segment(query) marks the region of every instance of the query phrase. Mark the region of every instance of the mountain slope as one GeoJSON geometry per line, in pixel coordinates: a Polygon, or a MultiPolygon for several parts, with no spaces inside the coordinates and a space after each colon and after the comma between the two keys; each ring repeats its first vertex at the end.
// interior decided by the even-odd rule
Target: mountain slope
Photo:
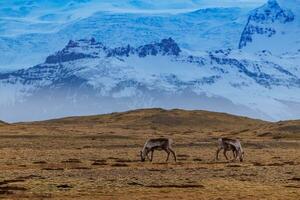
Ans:
{"type": "Polygon", "coordinates": [[[143,109],[111,114],[74,117],[70,117],[43,121],[20,123],[13,124],[12,126],[1,127],[0,133],[13,134],[26,130],[27,132],[42,135],[48,135],[50,130],[60,130],[50,133],[59,135],[63,134],[69,136],[78,134],[87,137],[92,134],[99,134],[100,129],[103,138],[107,133],[112,134],[117,133],[117,135],[128,134],[131,136],[135,133],[137,137],[146,137],[145,135],[152,133],[159,134],[180,133],[187,137],[196,134],[198,139],[202,138],[206,140],[222,136],[235,137],[246,139],[247,138],[260,138],[293,139],[300,139],[299,131],[300,127],[300,121],[282,121],[275,123],[222,113],[212,112],[197,110],[190,111],[177,109],[171,110],[167,110],[156,108],[151,109],[143,109]],[[73,130],[76,126],[76,131],[73,130]]]}
{"type": "MultiPolygon", "coordinates": [[[[175,39],[179,44],[183,48],[191,50],[209,50],[222,47],[229,48],[235,48],[246,21],[246,15],[247,9],[234,8],[214,8],[202,9],[194,11],[186,11],[182,13],[167,13],[169,12],[155,13],[105,12],[101,11],[69,22],[63,23],[64,19],[62,19],[62,24],[58,24],[54,27],[46,21],[38,24],[43,31],[33,29],[38,25],[25,26],[25,30],[32,30],[32,32],[19,34],[15,35],[9,32],[0,34],[1,68],[18,68],[29,67],[42,62],[50,54],[63,48],[65,44],[71,39],[76,40],[93,37],[107,46],[112,47],[124,46],[130,44],[133,46],[138,46],[160,40],[163,38],[171,37],[175,39]],[[47,32],[48,29],[52,30],[47,32]]],[[[9,31],[11,27],[18,27],[17,31],[23,26],[12,24],[5,19],[8,27],[3,29],[9,31]]],[[[28,25],[29,20],[25,20],[24,24],[28,25]]],[[[68,13],[67,10],[61,14],[68,13]]]]}
{"type": "Polygon", "coordinates": [[[250,13],[247,24],[241,36],[239,44],[239,48],[244,50],[251,51],[258,51],[267,50],[273,53],[279,54],[289,52],[295,52],[300,50],[300,40],[298,36],[300,35],[300,15],[299,17],[300,6],[299,2],[293,0],[283,1],[281,5],[275,0],[269,0],[265,5],[261,7],[256,9],[250,13]]]}
{"type": "Polygon", "coordinates": [[[225,112],[270,120],[289,119],[300,116],[298,111],[299,103],[299,72],[296,60],[299,60],[299,54],[278,58],[264,52],[257,54],[247,54],[239,51],[221,50],[204,53],[197,55],[191,55],[182,51],[174,40],[170,38],[155,43],[134,47],[129,45],[124,47],[110,48],[94,39],[71,41],[60,51],[47,57],[45,62],[32,68],[19,70],[12,72],[0,74],[0,92],[6,94],[0,101],[2,109],[1,118],[7,121],[30,120],[44,119],[72,115],[80,115],[102,113],[149,107],[200,109],[225,112]],[[14,109],[14,115],[10,111],[14,109]]]}
{"type": "Polygon", "coordinates": [[[234,116],[229,114],[204,111],[189,111],[177,109],[169,110],[155,108],[153,109],[146,109],[136,110],[119,113],[81,117],[72,117],[50,120],[39,122],[33,122],[37,125],[47,124],[51,125],[68,124],[78,124],[76,123],[85,124],[94,123],[96,124],[100,122],[107,127],[122,128],[130,127],[131,129],[144,128],[164,129],[168,128],[177,130],[190,128],[198,130],[215,130],[221,129],[230,130],[250,128],[254,128],[260,125],[268,124],[267,122],[243,117],[234,116]],[[239,126],[236,125],[236,121],[240,121],[239,126]]]}
{"type": "Polygon", "coordinates": [[[141,110],[137,110],[120,113],[114,113],[105,115],[101,115],[81,117],[71,117],[60,119],[51,120],[33,123],[29,123],[30,126],[32,124],[42,126],[59,126],[62,124],[68,124],[69,126],[77,124],[85,125],[102,123],[100,124],[105,124],[105,128],[111,128],[132,129],[136,130],[141,129],[153,129],[157,131],[170,131],[174,130],[188,134],[192,132],[200,132],[206,134],[212,133],[224,135],[230,135],[233,137],[269,137],[279,139],[300,139],[299,131],[300,129],[300,120],[288,121],[282,121],[274,123],[243,117],[222,113],[203,111],[196,110],[192,111],[189,111],[177,109],[173,110],[155,109],[143,109],[141,110]]]}

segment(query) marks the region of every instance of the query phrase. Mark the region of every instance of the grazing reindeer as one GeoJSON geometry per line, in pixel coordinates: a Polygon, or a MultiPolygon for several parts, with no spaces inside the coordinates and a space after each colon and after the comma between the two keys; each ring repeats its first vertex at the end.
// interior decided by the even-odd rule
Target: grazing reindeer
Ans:
{"type": "Polygon", "coordinates": [[[176,156],[174,151],[171,146],[173,142],[172,139],[166,138],[158,138],[156,139],[148,139],[144,145],[144,146],[141,152],[140,151],[141,161],[144,162],[146,158],[147,157],[152,163],[153,158],[153,154],[154,150],[163,150],[167,153],[167,157],[166,162],[168,161],[170,153],[172,153],[173,156],[176,163],[176,156]],[[150,151],[151,153],[151,157],[150,159],[148,155],[150,151]]]}
{"type": "Polygon", "coordinates": [[[244,152],[241,145],[240,141],[237,139],[219,138],[218,141],[218,148],[216,154],[216,160],[218,160],[218,156],[219,152],[223,149],[223,153],[227,161],[228,159],[228,158],[226,154],[227,151],[232,151],[233,153],[234,159],[235,161],[238,157],[241,163],[242,161],[243,163],[244,152]]]}

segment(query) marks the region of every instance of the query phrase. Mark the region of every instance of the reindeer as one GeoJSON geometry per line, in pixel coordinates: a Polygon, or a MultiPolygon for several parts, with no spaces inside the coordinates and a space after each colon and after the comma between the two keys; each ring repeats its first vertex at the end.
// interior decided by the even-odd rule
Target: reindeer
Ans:
{"type": "Polygon", "coordinates": [[[163,150],[167,153],[167,157],[166,162],[168,161],[170,153],[172,153],[173,156],[176,163],[176,155],[174,151],[171,146],[173,142],[173,140],[168,138],[157,138],[155,139],[148,139],[145,143],[143,148],[141,152],[140,151],[141,161],[144,162],[146,158],[147,157],[152,163],[153,158],[153,154],[154,150],[163,150]],[[151,153],[151,157],[150,159],[148,155],[150,151],[151,153]]]}
{"type": "Polygon", "coordinates": [[[219,152],[223,149],[223,153],[227,161],[228,159],[227,154],[226,156],[227,151],[232,151],[233,153],[234,159],[235,161],[238,157],[241,163],[242,161],[243,163],[244,152],[241,145],[240,141],[238,139],[220,138],[218,140],[218,148],[216,154],[216,160],[218,160],[218,156],[219,152]]]}

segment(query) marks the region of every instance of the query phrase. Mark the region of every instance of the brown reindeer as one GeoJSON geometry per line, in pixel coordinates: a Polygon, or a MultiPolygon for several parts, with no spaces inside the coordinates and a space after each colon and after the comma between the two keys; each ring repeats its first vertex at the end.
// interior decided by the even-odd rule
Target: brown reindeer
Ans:
{"type": "Polygon", "coordinates": [[[243,150],[240,142],[238,139],[220,138],[218,140],[218,148],[216,154],[216,160],[218,160],[218,156],[219,152],[223,149],[223,153],[227,161],[228,159],[227,154],[226,156],[227,151],[232,151],[233,153],[234,159],[235,161],[238,157],[241,163],[242,162],[243,162],[244,155],[244,151],[243,150]]]}
{"type": "Polygon", "coordinates": [[[176,163],[176,155],[174,151],[171,146],[173,142],[172,139],[166,138],[157,138],[155,139],[148,139],[145,143],[143,148],[141,152],[140,151],[141,161],[144,162],[146,158],[147,157],[152,163],[154,150],[163,150],[167,153],[167,157],[166,162],[168,161],[170,153],[172,153],[173,156],[176,163]],[[150,153],[151,151],[151,158],[149,158],[148,154],[150,153]]]}

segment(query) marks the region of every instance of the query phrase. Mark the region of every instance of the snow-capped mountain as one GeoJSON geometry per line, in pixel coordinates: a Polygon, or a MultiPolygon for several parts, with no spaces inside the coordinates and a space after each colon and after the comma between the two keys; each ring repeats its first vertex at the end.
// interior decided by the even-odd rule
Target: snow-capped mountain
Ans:
{"type": "MultiPolygon", "coordinates": [[[[73,115],[95,114],[149,107],[201,109],[224,112],[270,120],[293,119],[300,117],[300,51],[298,34],[300,29],[298,0],[277,1],[269,0],[266,4],[250,12],[249,16],[244,18],[245,10],[238,8],[210,8],[169,14],[163,13],[131,13],[97,12],[66,24],[54,33],[38,33],[22,34],[15,37],[0,37],[1,61],[3,66],[12,62],[6,57],[26,65],[26,60],[45,60],[32,67],[16,70],[0,71],[0,119],[8,121],[37,120],[73,115]]],[[[78,0],[74,1],[74,5],[65,4],[69,8],[85,1],[78,0]]],[[[34,12],[36,4],[32,1],[34,5],[28,13],[34,12]]],[[[142,4],[147,9],[151,4],[142,4]]]]}
{"type": "Polygon", "coordinates": [[[125,110],[136,108],[151,107],[202,109],[220,111],[272,120],[300,117],[300,113],[295,108],[299,107],[300,99],[299,95],[300,90],[299,67],[296,63],[300,60],[300,54],[276,57],[266,51],[255,54],[246,54],[241,51],[221,50],[207,52],[197,55],[191,55],[182,51],[174,39],[168,38],[155,43],[134,47],[128,45],[124,47],[110,48],[94,39],[71,41],[60,51],[47,57],[45,62],[30,68],[0,74],[0,93],[3,94],[0,103],[1,111],[0,118],[10,121],[42,119],[70,115],[91,114],[125,110]]]}
{"type": "Polygon", "coordinates": [[[50,54],[63,48],[66,43],[71,39],[76,40],[93,37],[107,46],[112,47],[124,46],[128,44],[137,46],[149,43],[170,37],[174,38],[182,48],[192,51],[209,50],[224,48],[232,48],[236,47],[247,19],[248,8],[239,8],[235,7],[223,8],[210,8],[191,10],[183,10],[178,13],[174,11],[146,12],[113,12],[99,11],[86,16],[73,19],[74,15],[61,16],[69,13],[69,6],[66,11],[56,12],[58,19],[47,19],[51,16],[26,17],[26,20],[15,20],[4,18],[2,24],[0,16],[0,68],[23,68],[32,66],[41,63],[50,54]]]}
{"type": "Polygon", "coordinates": [[[247,24],[242,34],[239,44],[239,48],[244,50],[251,51],[256,51],[267,50],[277,54],[289,52],[294,52],[300,50],[300,0],[290,0],[282,1],[280,5],[276,0],[269,0],[266,4],[261,7],[256,9],[250,13],[247,24]]]}

